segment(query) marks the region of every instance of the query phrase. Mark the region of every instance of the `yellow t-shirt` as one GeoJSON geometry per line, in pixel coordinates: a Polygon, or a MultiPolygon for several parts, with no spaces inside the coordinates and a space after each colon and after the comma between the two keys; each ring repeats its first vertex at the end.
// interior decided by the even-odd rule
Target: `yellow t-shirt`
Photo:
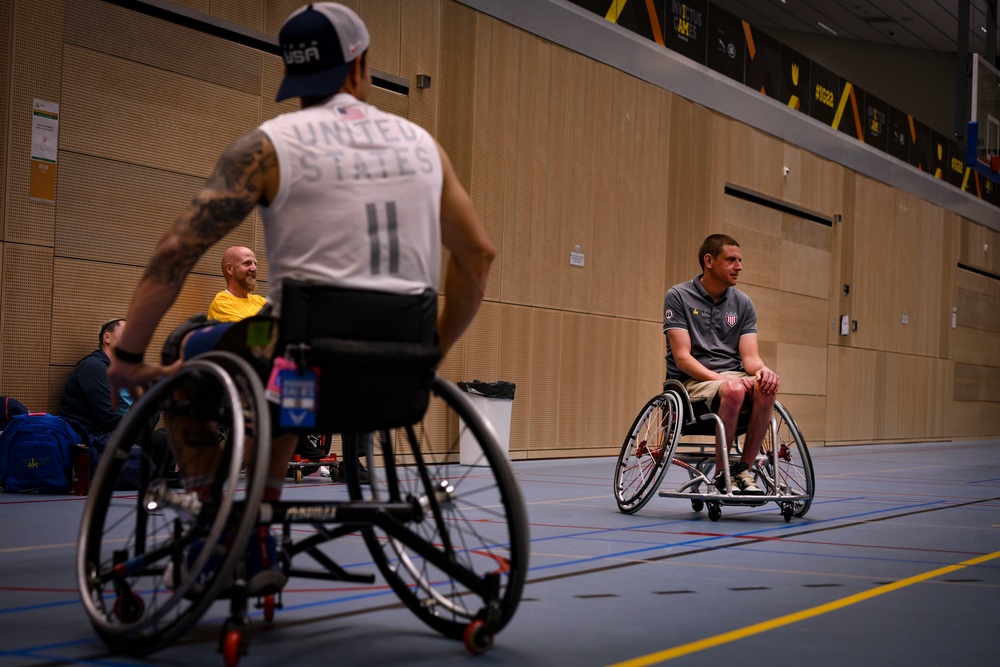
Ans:
{"type": "Polygon", "coordinates": [[[266,302],[265,298],[255,294],[250,294],[245,298],[238,297],[225,290],[216,294],[207,313],[209,319],[217,320],[225,322],[235,322],[257,314],[266,302]]]}

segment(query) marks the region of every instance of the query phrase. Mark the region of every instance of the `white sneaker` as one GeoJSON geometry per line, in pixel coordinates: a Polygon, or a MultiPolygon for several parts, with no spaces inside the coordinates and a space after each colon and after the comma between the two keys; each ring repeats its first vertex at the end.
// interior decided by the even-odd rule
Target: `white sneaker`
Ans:
{"type": "Polygon", "coordinates": [[[329,477],[332,475],[328,466],[320,466],[319,471],[321,476],[324,477],[329,477]]]}

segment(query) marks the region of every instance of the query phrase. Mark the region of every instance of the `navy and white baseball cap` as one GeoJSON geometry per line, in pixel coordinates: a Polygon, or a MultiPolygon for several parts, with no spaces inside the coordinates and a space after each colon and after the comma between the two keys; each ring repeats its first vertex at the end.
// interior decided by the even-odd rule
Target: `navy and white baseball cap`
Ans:
{"type": "Polygon", "coordinates": [[[325,97],[336,93],[344,84],[352,62],[368,48],[370,40],[366,27],[358,15],[349,8],[335,2],[319,2],[310,4],[294,11],[280,28],[279,41],[286,68],[284,77],[276,97],[276,102],[292,97],[325,97]]]}

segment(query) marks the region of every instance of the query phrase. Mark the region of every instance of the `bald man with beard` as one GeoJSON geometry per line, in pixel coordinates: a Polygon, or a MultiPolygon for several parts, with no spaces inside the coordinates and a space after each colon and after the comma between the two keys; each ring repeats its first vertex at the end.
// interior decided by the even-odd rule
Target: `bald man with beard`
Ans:
{"type": "Polygon", "coordinates": [[[226,289],[216,294],[208,310],[208,315],[210,319],[226,322],[235,322],[257,314],[266,302],[265,298],[255,294],[257,283],[256,279],[257,267],[256,255],[248,248],[234,245],[226,250],[221,261],[222,273],[226,281],[226,289]]]}

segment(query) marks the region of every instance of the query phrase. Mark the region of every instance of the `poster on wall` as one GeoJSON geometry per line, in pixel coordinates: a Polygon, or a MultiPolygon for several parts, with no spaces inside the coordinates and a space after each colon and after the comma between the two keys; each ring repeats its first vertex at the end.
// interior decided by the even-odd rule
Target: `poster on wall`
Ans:
{"type": "Polygon", "coordinates": [[[934,174],[934,162],[932,158],[932,144],[929,128],[918,120],[909,115],[907,117],[911,140],[910,157],[909,161],[911,165],[927,173],[934,174]]]}
{"type": "Polygon", "coordinates": [[[741,21],[744,29],[746,52],[745,85],[774,99],[779,99],[779,42],[774,38],[753,28],[748,22],[741,21]]]}
{"type": "Polygon", "coordinates": [[[663,37],[665,46],[700,64],[706,64],[706,48],[707,44],[706,21],[708,7],[707,0],[667,0],[663,14],[663,37]]]}
{"type": "Polygon", "coordinates": [[[31,201],[50,203],[55,202],[56,188],[58,141],[59,107],[57,103],[34,99],[32,108],[31,161],[29,196],[31,201]]]}
{"type": "Polygon", "coordinates": [[[710,4],[708,12],[707,49],[707,66],[715,71],[739,82],[744,83],[745,42],[742,21],[736,16],[714,6],[710,4]]]}
{"type": "Polygon", "coordinates": [[[827,125],[832,127],[836,112],[836,103],[839,98],[841,85],[840,77],[817,63],[813,62],[810,65],[810,95],[809,116],[827,125]]]}
{"type": "Polygon", "coordinates": [[[888,152],[888,104],[870,93],[866,92],[864,96],[864,142],[884,152],[888,152]]]}
{"type": "Polygon", "coordinates": [[[810,98],[809,92],[809,81],[810,61],[805,56],[782,44],[780,47],[779,58],[781,74],[779,84],[779,101],[788,106],[801,112],[808,114],[810,98]]]}
{"type": "Polygon", "coordinates": [[[909,116],[894,106],[888,104],[887,117],[887,152],[894,157],[908,164],[912,141],[909,126],[909,116]]]}
{"type": "Polygon", "coordinates": [[[860,141],[864,142],[864,131],[862,113],[864,96],[865,92],[847,80],[843,80],[835,114],[833,126],[840,131],[860,141]]]}

